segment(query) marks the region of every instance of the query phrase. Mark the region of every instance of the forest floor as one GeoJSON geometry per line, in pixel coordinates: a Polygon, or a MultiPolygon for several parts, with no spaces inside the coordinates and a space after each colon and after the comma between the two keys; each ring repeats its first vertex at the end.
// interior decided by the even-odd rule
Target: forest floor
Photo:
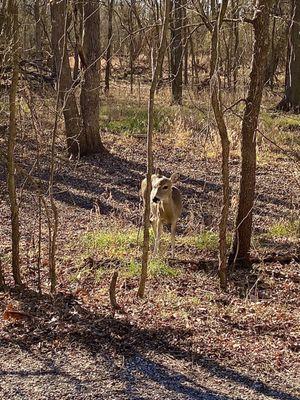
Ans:
{"type": "MultiPolygon", "coordinates": [[[[19,185],[22,189],[21,218],[21,250],[22,273],[27,289],[20,292],[12,288],[9,270],[10,244],[10,215],[5,179],[5,168],[0,165],[1,257],[8,289],[0,293],[0,312],[9,304],[27,314],[21,321],[0,319],[0,399],[119,399],[138,400],[155,399],[184,400],[275,399],[295,400],[300,398],[300,317],[299,228],[299,167],[291,155],[266,141],[259,141],[256,201],[254,211],[253,255],[257,260],[252,269],[231,271],[228,292],[219,291],[217,271],[217,226],[221,200],[220,156],[218,144],[212,137],[206,120],[200,112],[199,122],[189,109],[169,111],[168,130],[162,132],[158,115],[154,149],[155,162],[167,176],[174,172],[180,173],[179,188],[183,195],[184,210],[179,226],[174,260],[169,257],[169,234],[165,234],[161,259],[151,259],[145,299],[139,301],[136,296],[139,276],[141,207],[138,188],[145,172],[146,143],[144,135],[146,102],[139,98],[131,106],[135,113],[126,109],[127,97],[123,93],[123,104],[117,108],[112,99],[103,105],[102,123],[106,128],[101,136],[111,155],[94,155],[75,162],[61,156],[57,160],[55,176],[55,197],[59,213],[57,273],[57,295],[50,295],[47,274],[47,225],[42,214],[42,295],[37,294],[37,251],[38,205],[36,192],[28,180],[20,176],[19,185]],[[112,272],[118,269],[117,298],[123,310],[112,315],[108,291],[112,272]]],[[[33,133],[24,134],[17,147],[19,163],[36,178],[40,177],[44,194],[49,176],[49,158],[46,150],[52,127],[45,112],[45,119],[41,123],[43,135],[40,169],[32,168],[37,153],[33,133]]],[[[289,146],[292,137],[293,150],[299,150],[300,119],[295,117],[287,119],[263,109],[263,127],[281,147],[289,146]]],[[[232,194],[230,230],[233,226],[238,187],[239,165],[238,149],[233,148],[230,162],[232,194]]],[[[29,117],[24,110],[22,132],[32,132],[29,117]]],[[[229,129],[234,144],[239,127],[233,122],[229,129]]],[[[58,148],[63,148],[59,137],[58,148]]],[[[116,94],[118,104],[122,101],[116,94]]]]}

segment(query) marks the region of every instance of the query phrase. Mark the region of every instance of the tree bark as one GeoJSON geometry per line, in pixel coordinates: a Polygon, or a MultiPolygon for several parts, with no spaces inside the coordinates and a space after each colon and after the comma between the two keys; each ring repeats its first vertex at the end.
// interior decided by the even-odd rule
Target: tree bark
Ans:
{"type": "Polygon", "coordinates": [[[80,142],[80,155],[86,155],[96,153],[103,153],[105,150],[100,138],[100,126],[99,122],[100,104],[100,58],[101,54],[100,41],[100,13],[99,9],[100,5],[99,1],[95,0],[84,0],[83,9],[83,19],[84,23],[83,40],[83,51],[86,65],[84,71],[83,80],[81,88],[80,102],[83,125],[83,130],[80,142]]]}
{"type": "Polygon", "coordinates": [[[182,33],[182,25],[183,17],[182,4],[182,0],[173,0],[173,12],[174,16],[171,25],[171,60],[172,98],[172,103],[180,105],[182,104],[182,86],[183,56],[182,33]]]}
{"type": "Polygon", "coordinates": [[[292,13],[290,29],[289,34],[289,48],[287,60],[287,69],[285,89],[285,95],[282,101],[278,104],[277,109],[285,111],[292,111],[297,114],[300,113],[300,31],[299,27],[300,23],[300,2],[297,0],[292,0],[292,13]]]}
{"type": "Polygon", "coordinates": [[[232,249],[229,259],[229,265],[237,261],[242,264],[249,264],[252,229],[253,209],[255,192],[256,174],[256,134],[264,84],[265,80],[265,72],[267,63],[269,43],[269,16],[273,0],[258,0],[255,7],[256,11],[253,20],[254,36],[254,40],[252,64],[250,76],[250,82],[242,124],[241,165],[241,175],[239,193],[238,211],[235,226],[235,231],[232,249]]]}
{"type": "Polygon", "coordinates": [[[12,39],[11,44],[11,58],[13,71],[12,74],[12,79],[9,94],[9,127],[8,138],[7,161],[7,180],[10,203],[11,215],[11,228],[12,250],[12,267],[13,277],[16,285],[21,285],[22,281],[20,271],[20,258],[19,254],[20,240],[19,213],[19,206],[17,198],[15,176],[15,161],[14,154],[17,134],[16,117],[16,105],[17,91],[19,76],[19,49],[20,43],[18,13],[18,7],[15,0],[8,0],[8,31],[11,35],[12,39]]]}
{"type": "Polygon", "coordinates": [[[138,292],[137,294],[141,299],[144,295],[147,277],[149,250],[149,238],[150,216],[150,204],[151,182],[151,177],[153,169],[153,158],[152,143],[153,125],[154,103],[155,92],[160,75],[160,73],[163,64],[164,54],[166,50],[167,36],[167,31],[169,24],[171,5],[171,0],[165,0],[165,12],[161,38],[156,64],[150,87],[148,105],[148,115],[147,138],[147,182],[145,196],[145,202],[143,220],[143,245],[142,264],[142,268],[138,292]]]}

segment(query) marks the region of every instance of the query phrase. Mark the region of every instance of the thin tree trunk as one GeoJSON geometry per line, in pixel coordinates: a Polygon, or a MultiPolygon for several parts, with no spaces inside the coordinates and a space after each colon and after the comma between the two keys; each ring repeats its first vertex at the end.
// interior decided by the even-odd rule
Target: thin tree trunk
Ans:
{"type": "Polygon", "coordinates": [[[187,1],[185,0],[183,2],[183,11],[182,9],[183,17],[183,27],[184,47],[184,74],[183,72],[184,80],[184,85],[188,85],[188,69],[189,49],[189,43],[188,39],[189,33],[188,24],[187,11],[186,6],[187,8],[187,1]]]}
{"type": "Polygon", "coordinates": [[[85,67],[82,85],[81,89],[80,102],[83,125],[83,130],[80,142],[80,155],[85,155],[95,153],[101,153],[106,152],[100,138],[100,127],[99,123],[100,105],[100,57],[101,53],[100,42],[100,13],[99,9],[100,5],[99,1],[95,0],[84,0],[83,11],[84,30],[83,37],[83,51],[86,65],[85,67]]]}
{"type": "Polygon", "coordinates": [[[43,30],[42,23],[40,15],[40,0],[35,0],[34,7],[35,28],[35,41],[36,57],[38,61],[38,63],[42,63],[42,34],[43,30]]]}
{"type": "Polygon", "coordinates": [[[114,0],[108,0],[108,24],[107,43],[106,58],[105,79],[105,92],[109,92],[110,77],[111,71],[111,60],[112,38],[113,28],[112,24],[113,18],[113,14],[114,0]]]}
{"type": "Polygon", "coordinates": [[[8,173],[7,180],[11,212],[11,228],[12,250],[12,269],[14,280],[16,285],[21,285],[22,283],[20,271],[20,259],[19,255],[20,239],[19,214],[19,207],[17,198],[15,176],[15,160],[14,155],[17,132],[16,119],[16,105],[17,91],[19,76],[19,49],[20,43],[19,32],[18,7],[15,0],[8,0],[8,14],[9,24],[8,29],[11,30],[12,39],[11,52],[12,67],[13,69],[12,80],[9,93],[9,127],[8,138],[7,161],[7,167],[8,173]]]}
{"type": "Polygon", "coordinates": [[[83,7],[82,0],[76,0],[73,4],[73,22],[75,41],[74,58],[73,81],[77,83],[78,81],[79,83],[80,63],[80,56],[83,57],[82,42],[83,20],[83,7]]]}
{"type": "Polygon", "coordinates": [[[143,219],[144,226],[143,231],[144,235],[143,240],[142,269],[141,274],[138,292],[137,294],[141,299],[144,295],[147,276],[149,249],[149,238],[150,216],[150,204],[151,182],[151,177],[153,169],[152,135],[153,131],[154,100],[156,87],[158,82],[162,65],[167,42],[167,32],[169,24],[171,5],[171,0],[165,0],[165,9],[163,26],[162,30],[160,46],[158,52],[155,70],[152,79],[149,93],[148,108],[147,146],[147,182],[145,196],[145,205],[143,219]]]}
{"type": "Polygon", "coordinates": [[[221,83],[218,69],[219,65],[220,37],[220,32],[222,24],[226,11],[228,3],[228,0],[223,0],[221,8],[218,17],[217,22],[214,26],[211,45],[211,57],[212,61],[210,74],[211,78],[211,102],[221,141],[222,149],[222,171],[223,193],[223,203],[221,212],[221,216],[219,224],[219,267],[220,287],[225,291],[227,287],[227,247],[226,242],[228,218],[230,202],[229,162],[229,156],[230,144],[226,125],[222,108],[221,93],[220,87],[221,83]]]}
{"type": "Polygon", "coordinates": [[[269,32],[270,10],[274,0],[257,0],[255,9],[256,9],[253,21],[254,35],[254,40],[252,64],[249,89],[243,119],[241,136],[242,134],[241,157],[242,161],[238,208],[233,245],[229,259],[229,265],[236,261],[249,265],[252,230],[253,209],[255,192],[256,174],[256,134],[264,84],[265,80],[265,71],[267,63],[269,43],[269,32]]]}
{"type": "Polygon", "coordinates": [[[172,83],[172,103],[182,105],[182,79],[183,59],[182,30],[183,13],[182,10],[182,0],[173,0],[174,5],[173,7],[174,11],[174,15],[173,22],[171,25],[172,40],[171,43],[171,61],[172,83]]]}
{"type": "Polygon", "coordinates": [[[77,81],[79,74],[79,57],[78,48],[75,43],[74,54],[74,61],[73,76],[73,80],[74,82],[77,81]]]}
{"type": "Polygon", "coordinates": [[[2,258],[1,258],[2,256],[0,255],[0,290],[4,288],[5,287],[5,283],[4,274],[2,263],[2,258]]]}
{"type": "Polygon", "coordinates": [[[195,84],[196,86],[199,82],[199,77],[197,65],[195,53],[194,44],[192,37],[191,35],[190,37],[190,46],[192,62],[192,87],[195,88],[195,84]]]}
{"type": "MultiPolygon", "coordinates": [[[[233,23],[234,43],[233,66],[233,82],[234,92],[236,92],[237,86],[238,77],[239,57],[239,24],[236,22],[233,23]]],[[[233,18],[238,18],[239,16],[239,0],[235,0],[237,1],[232,3],[235,8],[233,11],[233,18]]]]}
{"type": "Polygon", "coordinates": [[[129,29],[130,35],[129,54],[129,59],[130,79],[130,91],[131,95],[133,93],[134,73],[134,47],[133,28],[133,8],[134,0],[131,0],[130,4],[129,15],[129,29]]]}

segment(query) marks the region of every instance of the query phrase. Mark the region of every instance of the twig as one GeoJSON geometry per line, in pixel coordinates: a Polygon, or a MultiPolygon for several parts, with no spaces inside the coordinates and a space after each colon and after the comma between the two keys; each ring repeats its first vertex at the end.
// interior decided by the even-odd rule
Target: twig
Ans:
{"type": "Polygon", "coordinates": [[[111,279],[109,290],[110,302],[113,314],[114,316],[115,311],[121,311],[122,309],[118,304],[116,298],[116,286],[118,277],[118,273],[119,272],[115,271],[111,279]]]}

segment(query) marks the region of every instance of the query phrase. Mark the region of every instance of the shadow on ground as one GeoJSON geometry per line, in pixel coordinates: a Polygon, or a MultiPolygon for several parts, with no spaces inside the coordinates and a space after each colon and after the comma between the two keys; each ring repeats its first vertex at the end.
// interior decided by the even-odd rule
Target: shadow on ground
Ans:
{"type": "Polygon", "coordinates": [[[189,329],[173,329],[166,327],[157,330],[147,329],[141,329],[131,322],[128,317],[118,319],[102,314],[94,313],[82,306],[76,298],[71,295],[59,294],[53,297],[47,296],[40,297],[35,293],[31,291],[16,292],[12,290],[11,295],[23,305],[23,309],[35,317],[31,322],[9,325],[2,332],[1,349],[16,347],[36,358],[43,364],[38,371],[25,370],[21,367],[7,370],[1,365],[0,372],[1,381],[7,376],[18,376],[22,378],[33,376],[50,376],[54,379],[59,377],[68,380],[78,390],[85,390],[89,384],[89,376],[84,380],[79,380],[66,372],[66,368],[61,369],[55,362],[55,350],[50,357],[39,353],[35,350],[40,343],[51,346],[58,341],[65,343],[64,346],[72,346],[80,356],[81,351],[87,352],[94,358],[101,357],[101,365],[97,368],[102,368],[121,384],[124,398],[134,400],[148,398],[143,396],[142,392],[157,390],[167,391],[172,399],[185,399],[228,400],[232,397],[218,393],[215,386],[209,388],[209,380],[197,381],[189,373],[178,372],[176,364],[180,363],[196,367],[202,371],[203,375],[245,389],[257,394],[266,396],[274,399],[300,400],[294,396],[277,389],[251,377],[220,364],[219,362],[200,353],[192,351],[180,344],[183,340],[188,344],[191,333],[189,329]],[[123,365],[117,368],[113,360],[123,358],[123,365]],[[168,364],[171,358],[174,362],[175,368],[168,364]]]}

